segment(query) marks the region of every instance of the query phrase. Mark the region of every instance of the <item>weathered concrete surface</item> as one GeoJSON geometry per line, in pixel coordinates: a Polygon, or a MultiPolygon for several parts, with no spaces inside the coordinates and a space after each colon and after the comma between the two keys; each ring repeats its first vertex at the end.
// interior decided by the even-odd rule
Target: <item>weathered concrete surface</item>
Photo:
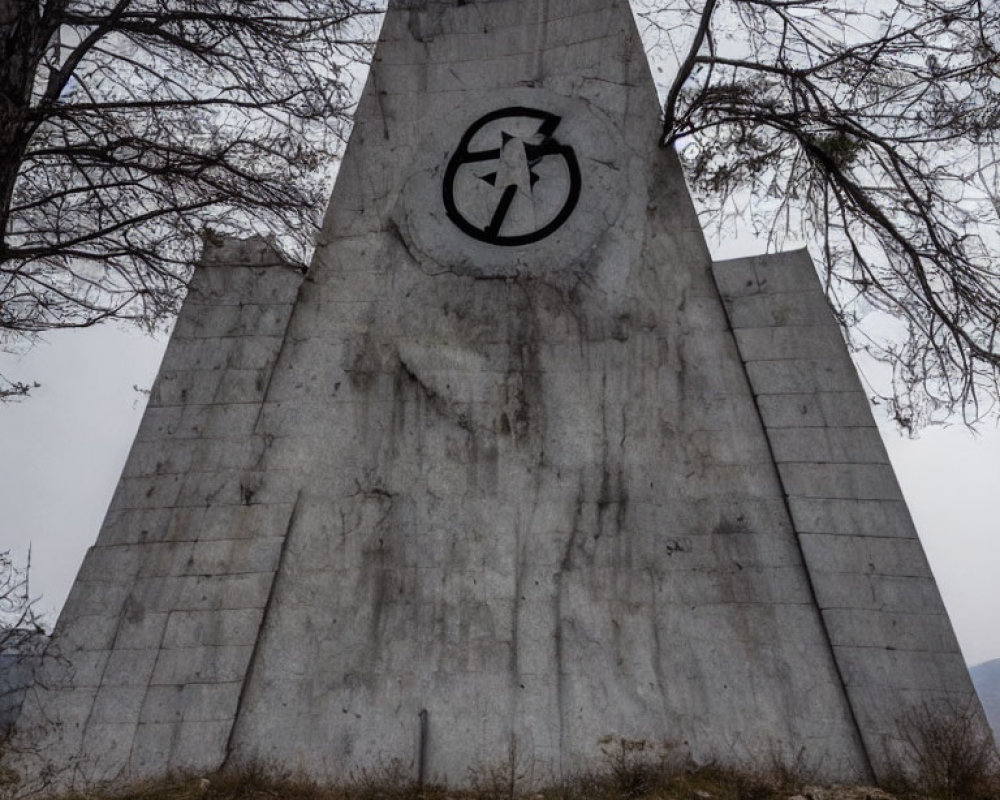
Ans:
{"type": "Polygon", "coordinates": [[[212,769],[220,764],[277,565],[292,505],[260,502],[258,465],[268,439],[254,428],[303,274],[283,263],[261,240],[208,243],[169,344],[144,417],[97,542],[88,553],[58,621],[37,688],[27,695],[19,725],[20,768],[32,777],[80,783],[181,769],[212,769]]]}
{"type": "MultiPolygon", "coordinates": [[[[774,296],[725,284],[735,265],[713,269],[674,155],[657,150],[658,104],[631,14],[625,0],[498,0],[458,3],[393,3],[312,267],[304,281],[258,243],[215,254],[199,272],[107,521],[61,616],[56,637],[74,673],[50,678],[26,709],[23,729],[50,713],[62,723],[39,747],[40,763],[77,764],[83,780],[202,768],[256,758],[333,779],[397,759],[415,775],[461,783],[478,767],[506,763],[538,782],[595,766],[606,736],[668,744],[684,757],[733,763],[797,758],[831,779],[871,778],[890,712],[915,699],[965,691],[949,630],[934,615],[908,615],[934,594],[926,579],[896,584],[892,570],[927,569],[910,531],[891,538],[861,523],[900,518],[885,463],[840,341],[827,332],[799,346],[787,327],[799,305],[774,316],[774,296]],[[874,564],[870,605],[854,603],[855,582],[866,579],[864,554],[874,564]],[[910,652],[884,661],[886,645],[910,652]],[[928,641],[937,649],[929,661],[918,654],[928,641]]],[[[806,308],[816,306],[815,277],[788,271],[806,308]]]]}
{"type": "Polygon", "coordinates": [[[418,773],[419,712],[428,711],[427,776],[458,782],[475,766],[514,760],[539,781],[595,765],[605,735],[668,742],[698,759],[744,760],[799,753],[832,776],[864,776],[869,771],[820,615],[814,603],[769,449],[710,269],[709,256],[674,157],[657,149],[657,102],[630,12],[624,1],[397,4],[386,21],[381,47],[324,228],[323,242],[302,292],[260,421],[274,439],[264,470],[293,470],[302,488],[283,563],[232,739],[233,756],[304,766],[327,777],[398,758],[418,773]],[[491,110],[538,108],[561,115],[556,137],[575,150],[583,178],[579,203],[565,227],[536,244],[500,248],[464,235],[449,219],[441,199],[445,168],[466,131],[491,110]]]}
{"type": "Polygon", "coordinates": [[[983,721],[982,712],[945,609],[902,496],[865,395],[808,255],[805,250],[776,256],[738,259],[715,264],[714,270],[761,415],[814,592],[852,709],[877,775],[884,776],[906,760],[900,729],[913,724],[913,713],[971,714],[983,721]]]}

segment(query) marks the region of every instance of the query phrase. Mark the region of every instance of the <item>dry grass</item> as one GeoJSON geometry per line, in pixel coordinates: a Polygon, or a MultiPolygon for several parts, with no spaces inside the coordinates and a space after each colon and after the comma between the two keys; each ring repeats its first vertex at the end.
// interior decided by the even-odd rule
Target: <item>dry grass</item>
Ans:
{"type": "Polygon", "coordinates": [[[603,746],[605,764],[592,773],[538,789],[529,766],[520,763],[513,753],[490,766],[471,771],[467,788],[454,789],[433,785],[417,786],[410,767],[396,762],[355,775],[341,784],[329,785],[256,763],[203,776],[177,776],[99,792],[72,793],[49,797],[42,800],[916,800],[1000,800],[1000,781],[993,750],[986,758],[980,749],[969,750],[964,728],[957,733],[923,725],[913,741],[925,751],[927,768],[919,776],[894,784],[895,795],[869,787],[817,787],[804,772],[781,766],[742,771],[715,765],[695,767],[683,762],[671,748],[652,746],[640,741],[608,739],[603,746]],[[938,756],[943,753],[945,767],[938,756]]]}
{"type": "Polygon", "coordinates": [[[419,786],[403,777],[403,771],[392,766],[357,776],[341,785],[327,785],[253,765],[202,776],[179,776],[152,782],[137,783],[114,791],[63,794],[46,800],[511,800],[516,797],[522,800],[787,800],[805,789],[799,784],[790,785],[780,776],[742,772],[714,766],[687,769],[667,768],[652,760],[639,760],[630,755],[627,766],[620,763],[611,768],[555,785],[522,791],[517,786],[524,776],[516,772],[512,776],[504,766],[480,771],[465,789],[449,789],[439,786],[419,786]]]}
{"type": "Polygon", "coordinates": [[[969,709],[943,714],[933,712],[929,707],[920,707],[910,711],[897,725],[907,752],[906,762],[910,768],[897,768],[895,775],[887,784],[902,797],[928,797],[934,800],[1000,800],[1000,760],[991,733],[983,725],[982,717],[969,709]]]}
{"type": "Polygon", "coordinates": [[[453,789],[433,785],[420,787],[406,777],[406,772],[394,765],[358,775],[340,785],[329,785],[257,765],[250,765],[202,776],[175,776],[102,791],[75,792],[49,797],[44,800],[511,800],[516,797],[522,800],[786,800],[798,792],[800,786],[790,786],[776,776],[733,771],[713,766],[694,769],[668,768],[664,762],[649,758],[638,758],[635,751],[626,751],[627,759],[610,764],[609,768],[562,783],[541,788],[520,789],[525,774],[516,770],[511,774],[507,763],[472,774],[469,788],[453,789]]]}

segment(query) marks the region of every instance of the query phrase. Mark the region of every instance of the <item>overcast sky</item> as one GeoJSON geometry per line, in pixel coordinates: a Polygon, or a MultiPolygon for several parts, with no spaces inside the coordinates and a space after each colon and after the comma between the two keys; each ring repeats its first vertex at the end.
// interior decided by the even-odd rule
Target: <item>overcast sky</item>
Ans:
{"type": "MultiPolygon", "coordinates": [[[[0,510],[0,549],[12,548],[23,564],[29,544],[33,549],[31,588],[50,621],[54,621],[87,548],[93,544],[144,408],[145,396],[133,387],[150,387],[166,342],[109,325],[93,329],[53,334],[21,358],[0,354],[0,371],[10,379],[37,380],[42,384],[29,400],[0,406],[0,510]]],[[[883,425],[883,435],[967,660],[971,665],[1000,656],[1000,627],[996,619],[1000,601],[1000,433],[990,428],[974,438],[963,427],[929,429],[916,441],[901,439],[889,425],[883,425]]]]}

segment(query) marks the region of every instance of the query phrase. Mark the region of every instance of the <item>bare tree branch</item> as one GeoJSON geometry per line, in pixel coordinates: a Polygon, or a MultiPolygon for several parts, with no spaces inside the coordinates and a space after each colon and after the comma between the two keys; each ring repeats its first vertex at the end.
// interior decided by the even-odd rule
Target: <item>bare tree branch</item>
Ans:
{"type": "Polygon", "coordinates": [[[0,652],[15,651],[31,639],[44,632],[40,619],[34,609],[34,602],[29,593],[28,575],[30,566],[23,569],[16,565],[9,551],[0,551],[0,652]]]}
{"type": "Polygon", "coordinates": [[[901,426],[912,428],[956,412],[970,422],[996,412],[1000,383],[1000,83],[1000,8],[973,0],[908,0],[838,4],[825,0],[720,0],[696,4],[696,0],[653,1],[642,17],[673,44],[681,67],[667,95],[662,144],[679,147],[694,188],[710,219],[720,230],[734,226],[736,214],[748,215],[754,228],[777,246],[788,237],[817,242],[831,297],[857,346],[893,366],[893,386],[887,397],[901,426]],[[877,311],[903,323],[904,335],[878,337],[860,332],[858,320],[877,311]],[[681,14],[701,22],[683,45],[676,45],[676,20],[681,14]]]}
{"type": "Polygon", "coordinates": [[[155,326],[176,312],[206,226],[228,234],[265,234],[300,259],[308,251],[329,190],[330,154],[337,151],[349,124],[352,64],[364,61],[380,9],[370,0],[177,0],[0,0],[0,139],[0,340],[61,327],[83,327],[113,317],[155,326]]]}

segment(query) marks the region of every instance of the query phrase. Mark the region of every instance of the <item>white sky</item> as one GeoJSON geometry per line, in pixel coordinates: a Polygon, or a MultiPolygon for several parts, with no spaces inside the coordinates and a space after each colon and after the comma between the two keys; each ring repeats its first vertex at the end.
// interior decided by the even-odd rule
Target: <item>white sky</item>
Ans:
{"type": "MultiPolygon", "coordinates": [[[[0,406],[0,549],[11,548],[23,563],[29,544],[33,547],[31,589],[50,622],[54,621],[87,548],[94,542],[145,406],[145,396],[132,387],[151,387],[166,342],[109,325],[92,329],[56,333],[20,358],[0,353],[0,372],[12,379],[37,380],[42,384],[29,400],[0,406]]],[[[967,660],[971,665],[1000,656],[1000,628],[995,619],[1000,603],[1000,433],[992,428],[975,438],[963,427],[929,429],[917,440],[901,439],[889,425],[882,432],[967,660]]]]}

